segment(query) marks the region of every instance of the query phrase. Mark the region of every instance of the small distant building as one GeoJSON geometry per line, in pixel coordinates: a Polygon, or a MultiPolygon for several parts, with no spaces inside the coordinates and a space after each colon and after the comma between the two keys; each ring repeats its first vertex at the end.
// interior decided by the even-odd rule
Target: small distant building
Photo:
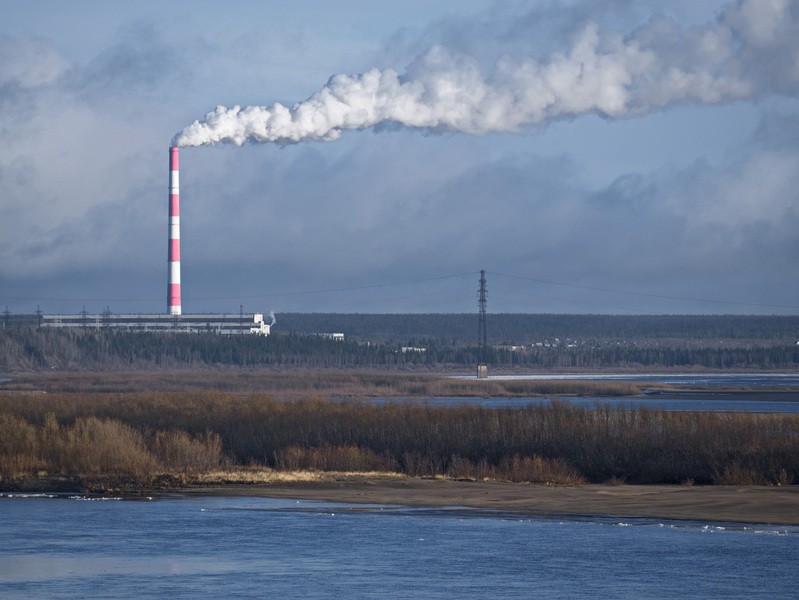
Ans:
{"type": "Polygon", "coordinates": [[[427,348],[425,347],[401,347],[401,352],[404,353],[414,352],[417,353],[422,353],[426,352],[427,348]]]}
{"type": "Polygon", "coordinates": [[[271,323],[265,323],[263,313],[195,314],[169,315],[165,314],[114,314],[107,312],[100,314],[81,313],[77,314],[45,314],[41,316],[40,326],[58,328],[110,328],[128,331],[145,331],[191,333],[209,332],[229,335],[234,334],[253,334],[266,336],[270,335],[271,323]]]}
{"type": "Polygon", "coordinates": [[[334,333],[316,332],[311,333],[307,332],[298,334],[305,337],[315,337],[337,341],[345,342],[345,334],[338,332],[334,333]]]}
{"type": "Polygon", "coordinates": [[[336,333],[321,333],[317,335],[326,339],[329,339],[337,341],[345,341],[345,334],[338,332],[336,333]]]}

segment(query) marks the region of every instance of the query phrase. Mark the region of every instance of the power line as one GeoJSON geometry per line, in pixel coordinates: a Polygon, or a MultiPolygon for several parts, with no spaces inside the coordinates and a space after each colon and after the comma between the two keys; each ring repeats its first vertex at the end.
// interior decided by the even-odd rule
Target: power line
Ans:
{"type": "Polygon", "coordinates": [[[512,294],[538,298],[547,300],[551,300],[589,306],[611,310],[628,312],[636,314],[646,314],[646,312],[641,310],[621,307],[585,301],[559,297],[543,295],[500,287],[495,287],[494,289],[512,294]]]}
{"type": "MultiPolygon", "coordinates": [[[[223,300],[232,300],[309,295],[364,290],[429,282],[476,275],[477,271],[472,272],[409,280],[335,288],[286,292],[279,292],[264,294],[241,295],[210,297],[188,297],[192,301],[223,300]]],[[[161,302],[163,298],[151,298],[147,299],[139,298],[61,298],[25,297],[0,296],[4,300],[48,302],[161,302]]]]}
{"type": "Polygon", "coordinates": [[[649,293],[620,290],[553,281],[520,276],[506,274],[495,272],[490,272],[490,274],[511,279],[569,287],[611,293],[634,296],[706,303],[745,306],[764,308],[776,308],[799,309],[799,305],[785,305],[745,302],[726,300],[693,298],[649,293]]]}
{"type": "MultiPolygon", "coordinates": [[[[713,304],[743,306],[763,308],[799,309],[799,305],[786,305],[688,297],[623,290],[556,281],[489,271],[485,273],[508,279],[631,296],[713,304]]],[[[333,288],[291,291],[280,291],[271,293],[205,297],[189,297],[193,301],[209,301],[238,300],[315,295],[402,286],[465,277],[472,277],[480,271],[470,271],[470,272],[398,281],[333,288]]],[[[164,298],[56,298],[0,296],[0,299],[8,301],[57,302],[161,302],[164,298]]],[[[537,296],[542,298],[583,304],[632,312],[640,312],[633,309],[606,306],[601,304],[542,295],[537,296]]],[[[524,293],[519,291],[505,290],[514,293],[524,293]]]]}
{"type": "Polygon", "coordinates": [[[442,280],[475,275],[477,272],[465,273],[418,279],[395,282],[384,283],[318,290],[314,290],[290,292],[282,292],[266,294],[252,295],[246,295],[231,297],[221,297],[189,298],[192,300],[225,300],[239,298],[264,298],[319,294],[361,290],[397,286],[442,280]]]}

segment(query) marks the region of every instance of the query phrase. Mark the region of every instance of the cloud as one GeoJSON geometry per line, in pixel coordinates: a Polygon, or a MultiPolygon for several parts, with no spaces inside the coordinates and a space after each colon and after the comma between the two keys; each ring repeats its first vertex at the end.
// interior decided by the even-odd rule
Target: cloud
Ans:
{"type": "Polygon", "coordinates": [[[76,71],[70,83],[75,90],[86,98],[107,99],[109,95],[132,95],[142,98],[152,95],[163,101],[191,82],[191,72],[184,55],[173,45],[168,43],[154,24],[148,20],[141,20],[124,27],[117,35],[115,43],[105,48],[84,67],[76,71]]]}
{"type": "Polygon", "coordinates": [[[0,130],[4,142],[0,147],[0,190],[4,216],[0,221],[0,276],[23,277],[27,275],[52,276],[76,268],[97,267],[136,258],[135,242],[150,238],[158,203],[162,162],[153,156],[152,147],[165,147],[161,136],[172,109],[154,110],[148,91],[168,83],[171,67],[158,67],[159,76],[154,79],[145,73],[150,69],[137,60],[109,60],[107,56],[120,57],[127,41],[103,55],[88,68],[73,63],[47,41],[5,37],[0,44],[0,92],[0,130]],[[143,79],[150,83],[144,92],[130,82],[143,79]],[[132,243],[126,247],[117,245],[122,239],[132,243]],[[128,237],[131,226],[136,233],[128,237]]]}
{"type": "Polygon", "coordinates": [[[71,63],[64,57],[46,40],[30,37],[18,40],[7,36],[0,36],[0,96],[5,96],[12,88],[27,90],[53,85],[70,69],[71,63]]]}

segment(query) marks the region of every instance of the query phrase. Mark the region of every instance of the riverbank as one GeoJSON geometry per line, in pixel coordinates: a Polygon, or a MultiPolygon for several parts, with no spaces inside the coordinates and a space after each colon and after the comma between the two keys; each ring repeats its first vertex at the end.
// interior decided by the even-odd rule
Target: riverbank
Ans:
{"type": "Polygon", "coordinates": [[[288,481],[258,484],[199,485],[181,489],[182,493],[205,496],[247,496],[312,500],[360,504],[381,504],[417,507],[465,507],[472,509],[541,516],[587,516],[653,518],[699,521],[718,521],[765,524],[799,525],[799,486],[695,486],[653,485],[604,485],[596,484],[570,487],[516,484],[496,481],[459,481],[442,478],[419,478],[376,476],[369,477],[340,475],[305,481],[288,481]]]}
{"type": "Polygon", "coordinates": [[[590,484],[571,486],[523,484],[490,480],[459,480],[446,477],[410,477],[393,473],[289,472],[250,470],[214,472],[185,481],[180,487],[174,479],[159,487],[116,484],[91,486],[71,478],[33,478],[0,487],[0,493],[9,494],[30,493],[103,495],[136,499],[144,496],[255,497],[335,502],[357,505],[390,505],[420,508],[463,508],[471,510],[534,516],[549,516],[665,519],[704,522],[727,522],[781,525],[799,525],[799,486],[731,486],[631,485],[590,484]]]}

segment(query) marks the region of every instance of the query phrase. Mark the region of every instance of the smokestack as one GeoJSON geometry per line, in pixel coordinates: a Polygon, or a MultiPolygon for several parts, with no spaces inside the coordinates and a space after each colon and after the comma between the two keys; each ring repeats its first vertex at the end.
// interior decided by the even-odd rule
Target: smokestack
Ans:
{"type": "Polygon", "coordinates": [[[170,171],[169,188],[169,234],[168,257],[168,290],[167,305],[168,314],[175,315],[181,315],[180,249],[179,194],[179,147],[170,147],[169,152],[170,171]]]}

